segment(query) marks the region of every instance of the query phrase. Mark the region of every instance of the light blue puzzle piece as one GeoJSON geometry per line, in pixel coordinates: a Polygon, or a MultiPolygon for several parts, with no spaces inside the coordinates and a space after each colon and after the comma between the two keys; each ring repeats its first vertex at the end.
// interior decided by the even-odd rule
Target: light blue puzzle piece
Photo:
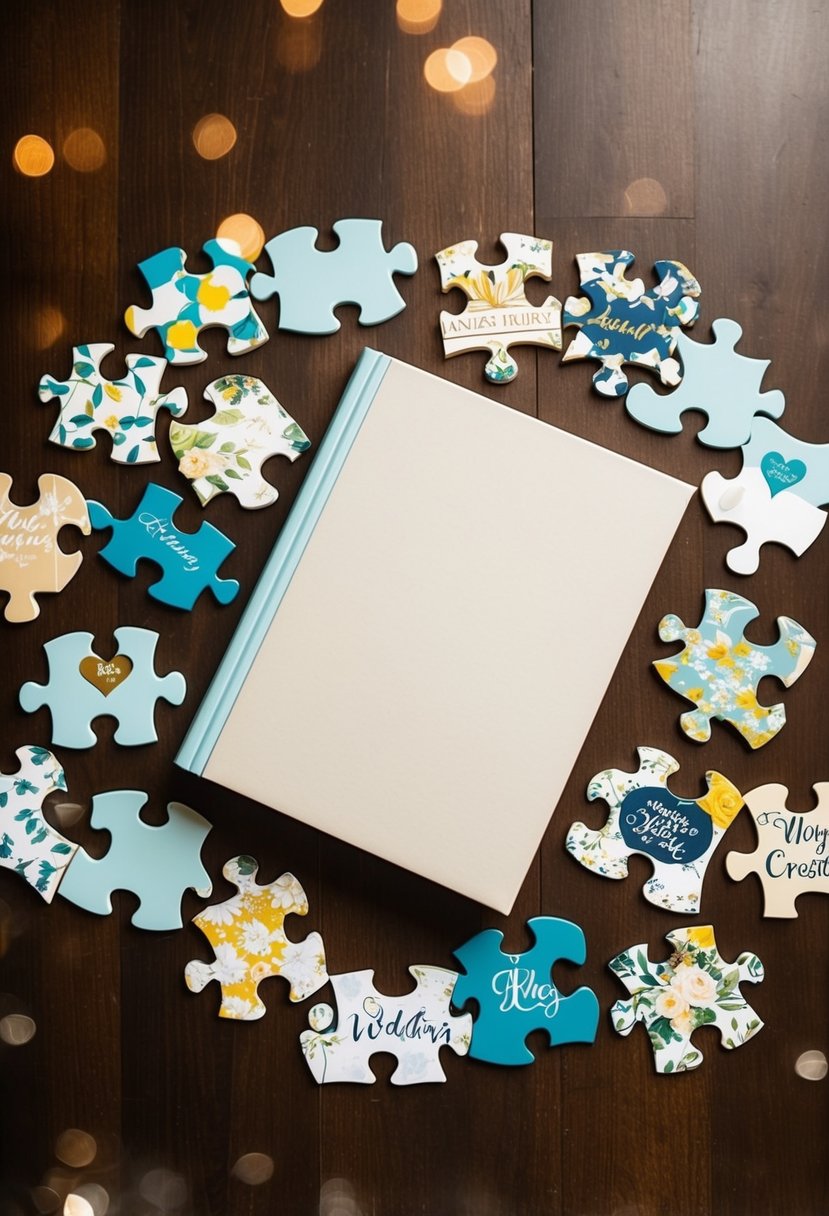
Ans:
{"type": "Polygon", "coordinates": [[[172,672],[160,678],[154,670],[154,657],[159,634],[143,628],[123,626],[113,631],[118,651],[111,660],[103,660],[92,650],[93,634],[81,631],[64,634],[44,644],[49,670],[49,682],[43,685],[28,681],[20,688],[19,701],[25,712],[34,712],[44,705],[48,706],[52,719],[52,742],[59,746],[82,749],[94,746],[97,740],[90,723],[100,716],[112,716],[120,722],[114,736],[115,743],[126,746],[148,744],[157,741],[154,719],[155,703],[161,698],[177,706],[185,697],[186,683],[182,673],[172,672]]]}
{"type": "Polygon", "coordinates": [[[340,323],[332,310],[340,304],[348,303],[360,306],[359,322],[363,325],[377,325],[393,317],[405,307],[405,301],[396,289],[393,273],[414,274],[418,265],[416,250],[409,243],[399,243],[389,252],[383,245],[380,219],[341,219],[332,225],[340,243],[333,251],[319,251],[315,245],[319,230],[309,226],[298,227],[282,233],[268,241],[265,246],[274,270],[272,275],[258,272],[251,281],[251,293],[256,300],[265,300],[278,293],[280,301],[279,329],[310,334],[330,334],[339,330],[340,323]]]}
{"type": "Polygon", "coordinates": [[[739,447],[749,440],[757,414],[779,419],[785,408],[785,396],[780,390],[761,392],[760,385],[770,361],[751,358],[736,352],[735,348],[742,335],[742,328],[733,320],[721,318],[712,321],[715,342],[707,344],[693,341],[687,334],[679,334],[677,344],[683,370],[683,380],[679,387],[667,395],[661,395],[648,385],[641,384],[633,387],[627,396],[626,408],[631,417],[641,424],[661,433],[676,434],[682,431],[682,413],[692,410],[700,411],[708,416],[708,424],[698,433],[698,439],[707,446],[724,449],[739,447]]]}
{"type": "Polygon", "coordinates": [[[473,1026],[470,1057],[502,1065],[521,1065],[534,1062],[534,1056],[525,1044],[526,1035],[535,1030],[545,1030],[551,1046],[574,1042],[590,1043],[595,1040],[599,1014],[598,1000],[590,988],[583,987],[564,997],[551,981],[551,969],[560,958],[581,965],[586,959],[585,937],[580,927],[568,920],[541,916],[527,922],[535,940],[534,948],[522,954],[506,954],[499,948],[504,935],[497,929],[485,929],[453,953],[467,973],[458,977],[452,998],[454,1006],[460,1010],[471,998],[479,1003],[479,1011],[473,1026]]]}
{"type": "Polygon", "coordinates": [[[98,554],[122,575],[135,577],[139,559],[150,559],[163,569],[163,578],[148,587],[148,595],[167,605],[189,611],[203,590],[210,588],[219,603],[228,604],[240,590],[236,580],[218,578],[217,569],[236,546],[222,532],[204,521],[195,533],[181,533],[172,522],[172,516],[184,500],[172,491],[151,482],[146,487],[142,498],[131,517],[122,520],[115,517],[102,504],[92,501],[87,504],[93,529],[112,528],[113,537],[98,554]]]}
{"type": "Polygon", "coordinates": [[[200,897],[208,897],[212,890],[211,880],[200,859],[202,845],[212,825],[198,813],[183,804],[172,802],[168,804],[168,822],[159,826],[151,826],[140,819],[139,812],[147,801],[147,794],[140,791],[120,790],[94,795],[90,823],[93,828],[105,830],[111,834],[110,850],[100,859],[91,858],[81,847],[66,872],[59,894],[76,905],[99,916],[112,913],[111,893],[116,890],[129,890],[139,897],[140,905],[131,918],[137,928],[160,931],[182,928],[181,899],[185,889],[192,887],[200,897]]]}

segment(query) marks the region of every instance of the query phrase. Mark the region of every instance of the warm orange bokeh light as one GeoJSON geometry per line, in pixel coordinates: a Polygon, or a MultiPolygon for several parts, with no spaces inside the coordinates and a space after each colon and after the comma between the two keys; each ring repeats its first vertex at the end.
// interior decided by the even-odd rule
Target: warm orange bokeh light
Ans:
{"type": "Polygon", "coordinates": [[[442,5],[442,0],[397,0],[396,13],[399,28],[405,33],[416,35],[425,34],[435,28],[440,16],[442,5]]]}
{"type": "Polygon", "coordinates": [[[97,1153],[97,1145],[93,1136],[86,1132],[76,1128],[68,1128],[57,1137],[54,1151],[57,1158],[65,1164],[76,1169],[84,1168],[92,1163],[97,1153]]]}
{"type": "Polygon", "coordinates": [[[32,342],[36,350],[41,351],[49,349],[61,336],[64,332],[66,327],[66,319],[60,310],[52,306],[46,306],[35,313],[31,330],[32,342]]]}
{"type": "Polygon", "coordinates": [[[31,177],[40,177],[48,173],[53,167],[55,158],[53,149],[47,141],[41,137],[33,134],[28,134],[20,138],[14,148],[13,159],[14,166],[21,174],[31,177]]]}
{"type": "Polygon", "coordinates": [[[321,6],[324,0],[280,0],[282,7],[286,14],[292,17],[301,18],[307,17],[313,15],[321,6]]]}
{"type": "Polygon", "coordinates": [[[482,80],[468,84],[460,91],[452,94],[452,102],[459,111],[469,116],[478,116],[487,113],[494,103],[496,92],[496,84],[493,76],[487,76],[482,80]]]}
{"type": "Polygon", "coordinates": [[[202,117],[193,129],[193,143],[199,155],[206,160],[216,160],[230,152],[237,140],[237,132],[232,122],[222,114],[212,113],[202,117]]]}
{"type": "Polygon", "coordinates": [[[234,240],[239,247],[242,257],[253,263],[261,252],[265,241],[265,234],[260,224],[251,216],[245,213],[236,213],[222,220],[216,232],[217,238],[234,240]]]}
{"type": "Polygon", "coordinates": [[[467,36],[455,42],[450,50],[462,54],[468,59],[471,71],[468,79],[469,83],[481,81],[491,73],[497,62],[497,53],[494,47],[486,39],[476,36],[467,36]]]}
{"type": "Polygon", "coordinates": [[[452,49],[441,48],[430,54],[424,65],[424,75],[428,85],[439,92],[455,92],[463,88],[470,78],[471,66],[468,59],[463,54],[452,49]]]}
{"type": "Polygon", "coordinates": [[[78,128],[69,134],[63,144],[63,155],[69,166],[79,172],[93,172],[102,167],[106,160],[106,148],[101,136],[92,128],[78,128]]]}

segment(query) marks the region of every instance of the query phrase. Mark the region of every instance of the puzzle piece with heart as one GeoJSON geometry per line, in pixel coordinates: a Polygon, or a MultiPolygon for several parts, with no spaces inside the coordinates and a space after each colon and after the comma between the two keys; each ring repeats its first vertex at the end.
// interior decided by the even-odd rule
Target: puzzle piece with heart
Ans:
{"type": "Polygon", "coordinates": [[[534,305],[526,297],[524,284],[530,277],[551,278],[552,241],[510,232],[500,234],[499,240],[508,253],[500,265],[480,264],[476,257],[477,241],[464,240],[435,254],[443,293],[458,287],[469,300],[463,313],[440,312],[440,322],[445,358],[470,351],[485,350],[491,354],[483,373],[493,383],[507,383],[515,378],[519,367],[508,351],[509,345],[526,344],[561,349],[561,303],[551,295],[540,305],[534,305]]]}
{"type": "Polygon", "coordinates": [[[710,739],[712,719],[729,722],[743,737],[752,749],[757,749],[771,740],[782,728],[787,718],[782,702],[767,708],[757,702],[757,687],[763,676],[774,676],[789,688],[802,675],[812,658],[816,647],[815,639],[796,621],[787,617],[777,617],[779,640],[771,646],[758,646],[744,638],[744,627],[760,614],[755,605],[741,595],[718,589],[706,589],[705,610],[699,626],[690,630],[675,614],[666,615],[659,624],[659,636],[664,641],[684,641],[684,649],[669,659],[655,660],[653,665],[660,677],[678,694],[696,705],[696,709],[680,716],[680,726],[688,737],[702,743],[710,739]]]}
{"type": "Polygon", "coordinates": [[[38,477],[39,499],[28,506],[18,506],[8,497],[13,478],[0,471],[0,589],[10,596],[4,610],[5,619],[13,624],[35,620],[41,610],[34,596],[43,592],[59,593],[69,582],[82,564],[81,552],[65,553],[59,548],[57,536],[61,528],[72,524],[87,536],[91,529],[86,501],[77,486],[66,478],[50,473],[38,477]]]}
{"type": "Polygon", "coordinates": [[[634,774],[611,768],[596,775],[587,787],[588,800],[605,799],[609,812],[605,826],[597,832],[576,821],[569,830],[565,847],[569,853],[592,873],[614,879],[627,878],[629,856],[640,853],[653,862],[653,876],[643,885],[643,894],[649,902],[677,913],[698,913],[705,871],[722,835],[742,808],[743,798],[735,786],[725,777],[716,771],[706,772],[707,793],[699,799],[678,798],[668,789],[667,779],[681,767],[666,751],[650,747],[638,747],[639,769],[634,774]]]}
{"type": "Polygon", "coordinates": [[[731,479],[724,478],[716,470],[707,474],[701,483],[701,497],[713,521],[735,524],[746,533],[746,542],[728,551],[725,564],[736,573],[749,576],[758,570],[761,546],[769,541],[783,544],[799,557],[814,542],[826,523],[827,512],[819,508],[829,503],[829,444],[813,444],[794,438],[770,419],[759,417],[754,421],[750,439],[742,448],[743,467],[739,475],[731,479]]]}
{"type": "Polygon", "coordinates": [[[64,837],[51,826],[42,815],[42,804],[49,794],[67,789],[63,768],[51,752],[41,747],[29,745],[17,749],[18,771],[13,775],[0,772],[0,867],[5,867],[22,876],[47,902],[51,902],[70,862],[79,846],[64,837]]]}

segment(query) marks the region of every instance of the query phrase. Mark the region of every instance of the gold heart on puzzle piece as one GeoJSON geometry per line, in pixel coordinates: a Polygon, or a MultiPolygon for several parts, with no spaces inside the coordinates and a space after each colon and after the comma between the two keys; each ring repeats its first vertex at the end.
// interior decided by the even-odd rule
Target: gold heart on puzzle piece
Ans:
{"type": "Polygon", "coordinates": [[[110,661],[105,661],[93,654],[82,659],[79,666],[80,674],[106,697],[131,674],[133,666],[131,660],[123,654],[116,654],[110,661]]]}

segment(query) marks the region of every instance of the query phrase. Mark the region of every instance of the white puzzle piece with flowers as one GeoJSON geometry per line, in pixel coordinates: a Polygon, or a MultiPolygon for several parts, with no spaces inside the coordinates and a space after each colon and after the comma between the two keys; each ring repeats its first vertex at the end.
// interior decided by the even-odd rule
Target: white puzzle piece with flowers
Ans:
{"type": "Polygon", "coordinates": [[[18,771],[13,775],[0,772],[0,865],[22,876],[47,902],[51,902],[67,867],[79,849],[77,843],[67,840],[47,822],[42,813],[42,804],[50,793],[67,790],[64,772],[56,757],[45,748],[29,745],[17,749],[18,771]]]}

